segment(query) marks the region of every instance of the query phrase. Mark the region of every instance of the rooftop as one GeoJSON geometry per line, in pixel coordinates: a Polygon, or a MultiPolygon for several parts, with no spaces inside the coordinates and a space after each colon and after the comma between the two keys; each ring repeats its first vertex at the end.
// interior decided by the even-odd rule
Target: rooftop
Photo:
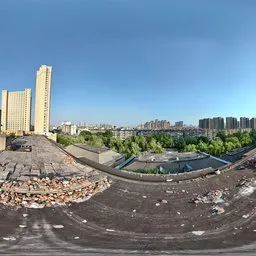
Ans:
{"type": "Polygon", "coordinates": [[[108,151],[110,150],[107,148],[101,148],[86,144],[75,144],[73,145],[89,151],[100,154],[101,153],[108,151]]]}

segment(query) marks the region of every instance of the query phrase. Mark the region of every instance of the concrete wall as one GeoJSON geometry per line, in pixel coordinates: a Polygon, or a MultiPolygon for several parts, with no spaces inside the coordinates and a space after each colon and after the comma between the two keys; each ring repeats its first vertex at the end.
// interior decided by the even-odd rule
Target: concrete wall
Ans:
{"type": "MultiPolygon", "coordinates": [[[[52,141],[52,143],[56,145],[60,150],[74,158],[78,163],[84,164],[92,167],[96,170],[104,172],[105,174],[107,173],[114,176],[131,180],[147,182],[163,182],[174,181],[172,182],[179,181],[193,179],[200,177],[202,177],[215,172],[215,170],[211,168],[207,168],[202,170],[199,170],[192,172],[176,174],[169,174],[165,175],[159,174],[143,174],[126,171],[121,171],[111,167],[100,164],[86,158],[77,158],[72,154],[71,154],[58,146],[58,144],[52,141]]],[[[245,160],[243,159],[235,163],[230,165],[226,165],[220,168],[218,168],[222,171],[228,171],[234,168],[240,164],[245,160]]],[[[256,149],[252,149],[248,155],[248,156],[252,156],[256,153],[256,149]]]]}
{"type": "Polygon", "coordinates": [[[74,145],[70,145],[66,147],[65,150],[69,153],[73,155],[78,158],[84,157],[88,158],[88,159],[93,161],[99,163],[99,154],[91,151],[89,151],[74,145]]]}
{"type": "Polygon", "coordinates": [[[2,135],[0,135],[0,151],[3,150],[5,150],[7,145],[7,140],[6,136],[2,135]]]}
{"type": "Polygon", "coordinates": [[[78,158],[84,157],[88,159],[96,162],[102,164],[106,163],[112,160],[120,155],[120,154],[110,150],[104,152],[98,153],[85,149],[75,145],[70,145],[65,148],[65,149],[67,152],[73,155],[78,158]]]}
{"type": "Polygon", "coordinates": [[[120,156],[120,154],[111,150],[105,152],[103,152],[99,154],[99,163],[103,164],[110,161],[119,156],[120,156]]]}

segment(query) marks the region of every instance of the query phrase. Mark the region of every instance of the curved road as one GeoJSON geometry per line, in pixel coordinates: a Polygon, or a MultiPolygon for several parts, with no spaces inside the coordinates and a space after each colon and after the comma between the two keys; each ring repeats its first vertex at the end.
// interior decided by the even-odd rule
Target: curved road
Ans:
{"type": "Polygon", "coordinates": [[[103,192],[94,196],[89,200],[82,203],[41,209],[15,209],[2,205],[0,207],[0,254],[39,255],[112,255],[214,255],[255,255],[256,245],[256,193],[246,196],[241,196],[237,185],[240,179],[244,177],[250,178],[255,177],[255,172],[251,170],[242,170],[238,171],[234,170],[207,178],[201,178],[197,180],[177,183],[142,183],[111,177],[111,186],[103,192]],[[225,212],[220,215],[212,215],[211,208],[212,204],[195,204],[190,201],[198,194],[204,194],[209,191],[219,189],[224,191],[223,199],[225,212]],[[200,233],[193,234],[192,231],[205,231],[200,233]]]}

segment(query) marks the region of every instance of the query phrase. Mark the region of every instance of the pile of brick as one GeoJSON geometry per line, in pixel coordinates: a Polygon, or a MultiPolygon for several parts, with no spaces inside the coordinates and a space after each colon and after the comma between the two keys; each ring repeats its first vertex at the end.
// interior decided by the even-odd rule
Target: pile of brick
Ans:
{"type": "Polygon", "coordinates": [[[97,179],[94,181],[87,177],[75,177],[68,179],[60,178],[56,177],[52,179],[47,177],[41,179],[35,178],[28,180],[24,182],[10,181],[5,181],[1,183],[0,194],[0,203],[1,203],[17,207],[40,208],[47,207],[51,207],[51,206],[83,201],[88,199],[95,194],[102,191],[110,185],[106,178],[97,179]]]}
{"type": "Polygon", "coordinates": [[[66,164],[74,164],[75,162],[73,158],[69,156],[65,156],[63,162],[66,164]]]}

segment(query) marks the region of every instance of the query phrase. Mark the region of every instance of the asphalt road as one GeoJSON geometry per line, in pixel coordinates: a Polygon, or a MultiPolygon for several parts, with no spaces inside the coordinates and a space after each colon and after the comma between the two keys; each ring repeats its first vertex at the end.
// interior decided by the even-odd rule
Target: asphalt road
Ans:
{"type": "Polygon", "coordinates": [[[238,180],[245,176],[248,178],[255,177],[256,173],[251,170],[241,170],[228,172],[208,178],[195,181],[176,183],[141,183],[111,178],[111,186],[103,192],[96,195],[86,202],[41,209],[14,209],[0,204],[0,254],[9,255],[13,254],[26,255],[136,255],[220,255],[256,255],[256,193],[246,196],[239,196],[238,180]],[[211,208],[212,204],[201,204],[190,203],[196,194],[204,194],[209,191],[218,189],[225,191],[223,207],[226,211],[220,215],[212,215],[211,208]],[[193,231],[205,231],[200,235],[193,234],[193,231]]]}

